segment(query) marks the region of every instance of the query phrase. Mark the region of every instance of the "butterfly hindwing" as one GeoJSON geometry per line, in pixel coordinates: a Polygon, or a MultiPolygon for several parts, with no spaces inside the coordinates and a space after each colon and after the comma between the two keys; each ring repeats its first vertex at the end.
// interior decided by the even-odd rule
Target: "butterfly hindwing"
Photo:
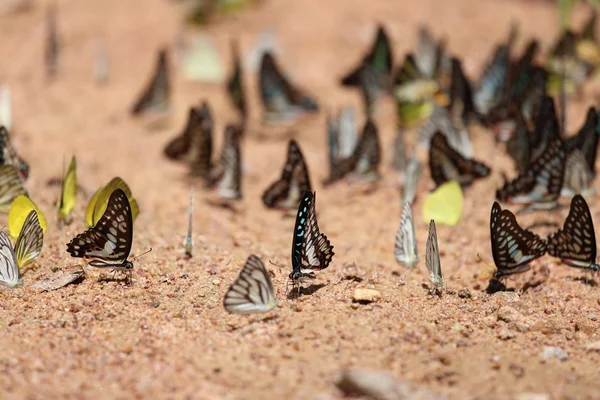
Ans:
{"type": "Polygon", "coordinates": [[[23,227],[16,241],[14,251],[19,268],[23,268],[37,258],[41,252],[43,245],[43,231],[39,221],[37,212],[35,210],[31,210],[24,222],[23,227]]]}
{"type": "Polygon", "coordinates": [[[405,203],[402,210],[400,225],[396,233],[396,235],[394,251],[396,259],[400,264],[404,264],[406,267],[411,268],[419,262],[416,239],[411,207],[411,203],[405,203]]]}
{"type": "Polygon", "coordinates": [[[20,273],[15,253],[12,247],[12,243],[8,237],[4,232],[0,232],[0,285],[7,287],[13,288],[18,285],[22,284],[22,280],[20,278],[20,273]]]}
{"type": "Polygon", "coordinates": [[[237,278],[227,291],[224,297],[224,306],[227,311],[239,314],[264,313],[269,311],[277,305],[277,301],[275,299],[273,286],[269,274],[260,258],[254,255],[250,255],[237,278]]]}
{"type": "Polygon", "coordinates": [[[438,246],[436,226],[434,220],[430,220],[429,227],[429,231],[428,238],[426,244],[426,265],[429,271],[430,275],[430,279],[433,285],[438,286],[442,286],[443,282],[440,258],[438,246]]]}

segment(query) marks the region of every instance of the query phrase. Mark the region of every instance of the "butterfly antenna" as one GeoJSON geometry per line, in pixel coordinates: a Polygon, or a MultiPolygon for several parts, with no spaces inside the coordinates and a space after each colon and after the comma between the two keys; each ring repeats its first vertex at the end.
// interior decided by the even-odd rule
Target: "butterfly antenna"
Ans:
{"type": "Polygon", "coordinates": [[[152,251],[154,249],[151,247],[150,246],[149,250],[148,250],[141,254],[133,258],[133,261],[135,261],[141,257],[142,256],[152,251]]]}
{"type": "Polygon", "coordinates": [[[477,253],[477,256],[479,260],[489,267],[495,269],[494,267],[481,257],[479,253],[477,253]]]}
{"type": "Polygon", "coordinates": [[[275,263],[270,260],[269,259],[269,263],[279,268],[285,268],[285,267],[279,264],[275,263]]]}

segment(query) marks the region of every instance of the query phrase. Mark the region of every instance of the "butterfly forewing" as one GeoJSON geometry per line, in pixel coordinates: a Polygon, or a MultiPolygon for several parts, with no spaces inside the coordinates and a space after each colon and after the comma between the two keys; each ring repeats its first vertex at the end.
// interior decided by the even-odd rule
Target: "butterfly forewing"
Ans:
{"type": "Polygon", "coordinates": [[[436,286],[442,286],[443,282],[439,252],[438,245],[436,228],[434,220],[430,220],[428,238],[426,244],[426,265],[429,271],[430,275],[430,279],[432,283],[436,286]]]}
{"type": "Polygon", "coordinates": [[[11,242],[7,235],[3,232],[0,232],[0,285],[13,288],[18,285],[22,284],[18,265],[15,254],[13,250],[11,242]]]}
{"type": "Polygon", "coordinates": [[[208,182],[209,186],[217,186],[217,193],[219,197],[229,199],[242,199],[241,186],[241,151],[239,141],[242,132],[241,128],[232,125],[226,126],[224,143],[221,153],[219,163],[212,167],[208,177],[208,182]]]}
{"type": "Polygon", "coordinates": [[[269,311],[274,308],[277,304],[275,299],[273,286],[269,274],[260,258],[254,255],[250,255],[242,269],[239,276],[233,283],[227,291],[224,298],[224,306],[227,311],[239,314],[264,313],[269,311]]]}
{"type": "Polygon", "coordinates": [[[396,233],[395,247],[394,249],[396,259],[400,264],[404,264],[406,267],[411,268],[419,262],[415,236],[415,232],[412,214],[411,205],[410,203],[405,203],[402,211],[400,225],[396,233]]]}
{"type": "Polygon", "coordinates": [[[21,231],[16,241],[14,250],[19,268],[23,268],[37,258],[41,252],[43,245],[43,230],[40,224],[36,210],[32,210],[26,218],[21,231]]]}
{"type": "Polygon", "coordinates": [[[548,252],[551,256],[558,257],[566,264],[572,266],[587,269],[591,269],[596,271],[600,268],[596,265],[596,243],[595,234],[592,217],[586,201],[581,195],[575,195],[572,200],[569,213],[563,227],[555,233],[550,235],[548,239],[548,252]]]}
{"type": "Polygon", "coordinates": [[[170,106],[170,82],[167,53],[167,50],[161,50],[159,54],[155,70],[152,78],[130,111],[132,115],[138,115],[148,111],[159,112],[167,111],[170,106]]]}
{"type": "Polygon", "coordinates": [[[90,259],[90,265],[97,267],[128,268],[132,267],[127,258],[131,249],[133,234],[133,224],[130,204],[125,193],[120,189],[116,189],[111,195],[104,213],[95,226],[78,235],[67,244],[67,251],[74,257],[90,259]]]}
{"type": "Polygon", "coordinates": [[[513,213],[508,210],[502,210],[498,202],[494,202],[491,212],[490,223],[490,228],[492,251],[497,270],[494,276],[497,278],[512,274],[524,272],[530,269],[528,263],[533,260],[542,256],[546,253],[547,245],[545,241],[530,231],[520,227],[513,213]]]}
{"type": "Polygon", "coordinates": [[[22,181],[16,168],[11,165],[0,166],[0,212],[8,213],[9,210],[14,199],[20,195],[28,195],[26,190],[23,185],[22,181]]]}

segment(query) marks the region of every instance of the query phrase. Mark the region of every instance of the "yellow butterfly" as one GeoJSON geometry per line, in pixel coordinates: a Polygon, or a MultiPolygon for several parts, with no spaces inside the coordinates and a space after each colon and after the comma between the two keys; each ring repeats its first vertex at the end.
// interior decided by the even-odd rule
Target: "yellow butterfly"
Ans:
{"type": "Polygon", "coordinates": [[[43,214],[35,204],[26,195],[20,195],[16,197],[11,206],[8,217],[8,224],[9,234],[13,240],[18,238],[22,231],[26,220],[32,210],[36,212],[39,223],[42,229],[42,232],[45,233],[47,228],[47,223],[43,214]]]}
{"type": "Polygon", "coordinates": [[[17,196],[22,195],[27,195],[27,192],[23,185],[21,178],[17,169],[11,165],[0,166],[0,213],[8,213],[12,203],[17,196]]]}
{"type": "Polygon", "coordinates": [[[121,189],[127,197],[131,208],[132,218],[134,221],[139,213],[139,207],[137,201],[134,199],[131,191],[127,184],[119,177],[115,177],[105,186],[98,189],[91,198],[88,204],[85,215],[85,221],[88,227],[93,227],[103,215],[107,207],[110,196],[117,189],[121,189]]]}
{"type": "Polygon", "coordinates": [[[76,204],[78,186],[76,172],[76,158],[73,156],[67,170],[66,175],[64,175],[62,180],[61,195],[57,203],[57,208],[59,221],[69,224],[72,220],[70,215],[76,204]]]}
{"type": "Polygon", "coordinates": [[[462,213],[463,203],[463,194],[459,183],[455,181],[450,181],[441,185],[433,192],[428,195],[424,200],[422,210],[423,220],[427,223],[432,220],[435,220],[436,224],[442,224],[450,226],[455,226],[458,222],[462,213]]]}

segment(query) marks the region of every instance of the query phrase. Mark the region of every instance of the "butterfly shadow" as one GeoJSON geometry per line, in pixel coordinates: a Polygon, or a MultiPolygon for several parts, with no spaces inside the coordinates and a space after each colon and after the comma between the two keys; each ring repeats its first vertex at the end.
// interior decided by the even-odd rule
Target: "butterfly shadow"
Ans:
{"type": "Polygon", "coordinates": [[[296,287],[292,287],[292,289],[288,292],[287,296],[287,300],[298,299],[303,295],[311,295],[315,293],[322,288],[326,286],[325,284],[313,284],[305,288],[301,286],[296,287]]]}
{"type": "Polygon", "coordinates": [[[488,294],[493,294],[499,292],[513,292],[516,290],[513,288],[508,288],[505,283],[496,278],[492,278],[489,280],[488,287],[484,290],[488,294]]]}

